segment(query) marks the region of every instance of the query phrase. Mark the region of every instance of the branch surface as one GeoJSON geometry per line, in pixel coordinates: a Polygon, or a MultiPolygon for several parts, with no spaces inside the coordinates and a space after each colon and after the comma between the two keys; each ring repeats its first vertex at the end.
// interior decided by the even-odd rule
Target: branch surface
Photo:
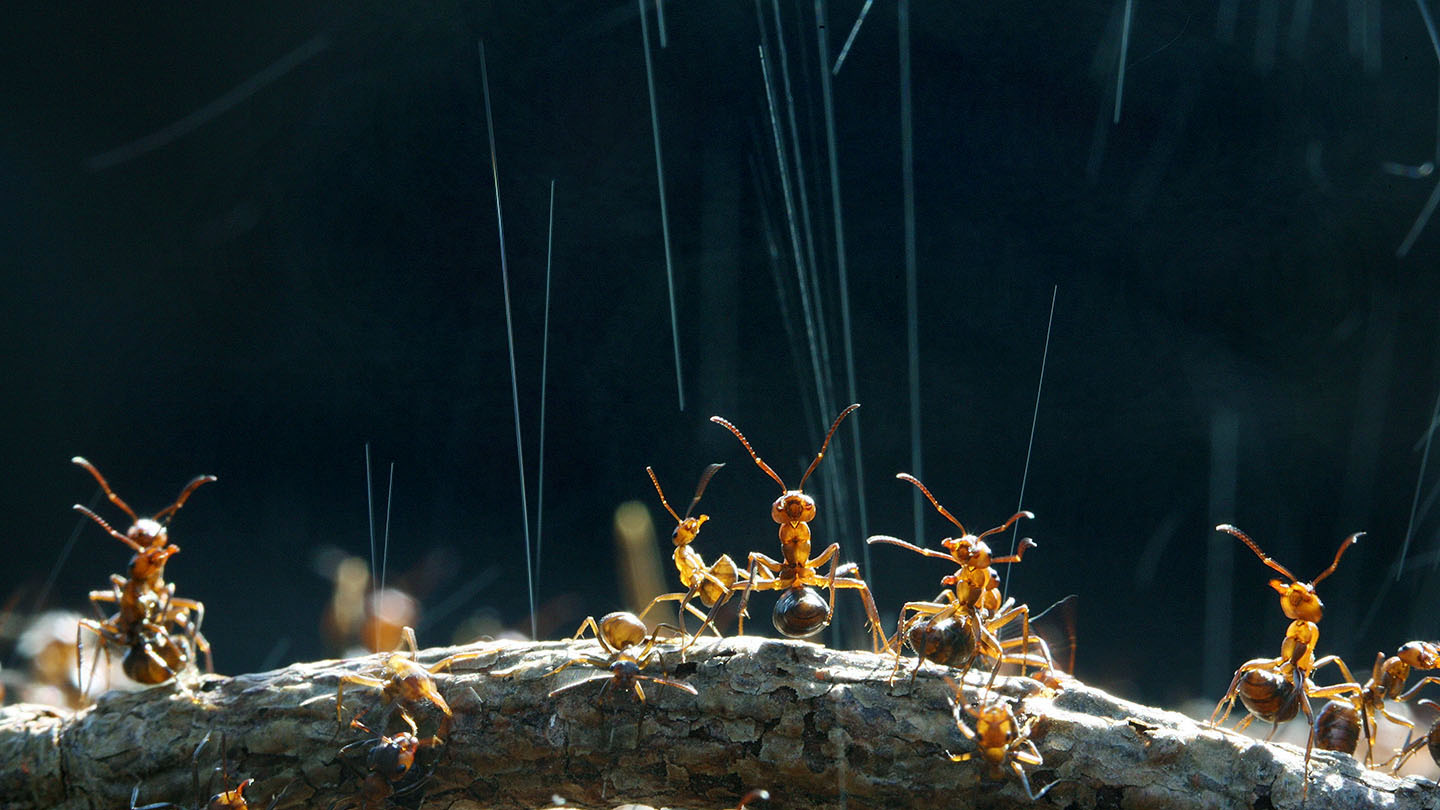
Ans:
{"type": "MultiPolygon", "coordinates": [[[[470,648],[487,653],[435,678],[454,715],[445,744],[426,748],[394,801],[367,805],[449,808],[541,808],[561,796],[573,807],[611,807],[628,802],[687,808],[731,808],[752,788],[768,788],[773,798],[764,808],[855,807],[1300,808],[1303,749],[1209,728],[1183,715],[1127,702],[1072,680],[1055,693],[1026,678],[1000,678],[988,699],[1004,695],[1022,716],[1038,716],[1032,737],[1045,762],[1026,771],[1034,788],[1060,780],[1043,798],[1031,803],[1014,776],[990,780],[979,761],[953,762],[945,754],[976,750],[955,726],[945,668],[927,664],[915,682],[887,683],[894,657],[834,650],[804,642],[742,637],[695,645],[686,658],[667,651],[643,673],[674,678],[698,689],[698,696],[643,680],[648,702],[593,682],[549,698],[549,691],[598,672],[580,663],[551,678],[545,674],[582,653],[597,653],[596,642],[503,642],[421,652],[422,663],[470,648]]],[[[231,677],[210,676],[129,694],[107,693],[95,706],[72,715],[28,704],[0,710],[0,807],[87,810],[128,808],[136,786],[140,805],[166,801],[194,808],[222,787],[220,741],[224,741],[229,779],[256,778],[247,795],[253,808],[264,808],[283,791],[277,807],[358,808],[367,746],[340,749],[368,736],[336,721],[337,680],[345,673],[377,674],[383,656],[295,664],[272,672],[231,677]],[[209,745],[192,757],[208,732],[209,745]]],[[[1423,808],[1440,804],[1440,788],[1424,778],[1397,778],[1367,769],[1345,754],[1314,752],[1306,808],[1423,808]]],[[[396,733],[395,713],[382,710],[379,690],[346,685],[344,720],[360,713],[372,727],[396,733]]],[[[980,699],[986,674],[971,672],[966,681],[967,700],[980,699]]],[[[441,716],[427,708],[420,719],[422,736],[432,733],[441,716]]]]}

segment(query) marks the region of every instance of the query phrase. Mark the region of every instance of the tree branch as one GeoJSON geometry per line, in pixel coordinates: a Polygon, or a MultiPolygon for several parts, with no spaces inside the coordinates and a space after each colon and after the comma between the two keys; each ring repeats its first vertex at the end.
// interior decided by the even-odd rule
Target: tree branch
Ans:
{"type": "MultiPolygon", "coordinates": [[[[1054,695],[1026,678],[999,678],[993,694],[982,693],[986,674],[971,671],[965,684],[967,700],[1008,698],[1022,716],[1038,716],[1033,735],[1044,764],[1026,770],[1034,788],[1060,780],[1038,803],[1029,801],[1013,774],[992,781],[979,761],[952,762],[944,753],[976,750],[956,729],[943,668],[927,664],[912,688],[904,678],[887,684],[894,658],[794,642],[745,637],[695,645],[685,662],[669,651],[643,673],[670,677],[695,687],[699,695],[647,681],[644,705],[625,692],[591,683],[549,698],[550,690],[597,673],[581,663],[552,678],[544,675],[582,652],[595,653],[595,642],[496,643],[421,653],[427,663],[464,648],[489,651],[436,678],[455,715],[445,744],[423,750],[396,803],[446,808],[537,808],[562,795],[574,806],[609,807],[629,801],[695,808],[732,808],[750,788],[768,788],[772,807],[1061,806],[1084,808],[1300,807],[1303,750],[1210,729],[1182,715],[1130,703],[1072,681],[1054,695]]],[[[0,805],[9,808],[126,808],[137,785],[139,805],[168,801],[188,808],[204,804],[193,785],[196,770],[205,796],[221,789],[219,741],[225,739],[229,779],[256,778],[247,795],[253,808],[264,808],[283,790],[279,807],[359,807],[365,748],[341,755],[340,748],[367,735],[336,723],[336,682],[343,673],[376,673],[383,655],[361,659],[296,664],[273,672],[232,677],[210,676],[130,694],[109,693],[90,709],[71,715],[31,705],[5,707],[0,716],[0,805]],[[212,742],[191,760],[208,732],[212,742]]],[[[1364,768],[1347,755],[1315,751],[1306,806],[1310,808],[1422,808],[1440,802],[1440,788],[1421,778],[1398,779],[1364,768]]],[[[384,725],[379,690],[350,686],[345,692],[345,718],[363,712],[374,729],[384,725]]],[[[421,720],[421,735],[431,734],[440,716],[428,708],[421,720]]]]}

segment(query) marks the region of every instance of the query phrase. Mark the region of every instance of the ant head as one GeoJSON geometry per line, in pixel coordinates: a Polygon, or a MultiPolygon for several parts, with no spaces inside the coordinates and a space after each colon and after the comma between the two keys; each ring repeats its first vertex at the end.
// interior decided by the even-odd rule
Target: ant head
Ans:
{"type": "Polygon", "coordinates": [[[647,627],[634,613],[619,611],[604,615],[599,622],[600,634],[610,647],[617,651],[642,644],[646,638],[647,627]]]}
{"type": "Polygon", "coordinates": [[[1396,654],[1405,663],[1414,668],[1426,670],[1440,668],[1440,647],[1431,642],[1419,641],[1412,641],[1402,646],[1396,654]]]}
{"type": "Polygon", "coordinates": [[[697,537],[703,523],[709,519],[708,515],[703,514],[697,517],[686,518],[678,524],[672,534],[672,541],[676,547],[687,545],[697,537]]]}
{"type": "Polygon", "coordinates": [[[165,544],[168,539],[168,533],[165,524],[150,518],[140,518],[133,523],[126,533],[127,538],[142,547],[148,548],[165,544]]]}
{"type": "Polygon", "coordinates": [[[946,538],[941,541],[942,546],[948,550],[957,563],[977,568],[986,568],[990,566],[992,553],[987,543],[975,536],[968,534],[960,538],[946,538]]]}
{"type": "Polygon", "coordinates": [[[816,517],[816,505],[814,499],[798,490],[792,490],[786,492],[772,504],[772,518],[777,524],[796,523],[808,523],[816,517]]]}
{"type": "Polygon", "coordinates": [[[255,780],[249,777],[237,785],[234,789],[221,792],[212,796],[207,805],[207,810],[244,810],[249,807],[243,793],[255,780]]]}
{"type": "Polygon", "coordinates": [[[811,587],[796,586],[785,590],[777,600],[772,615],[774,625],[778,631],[790,638],[805,638],[816,634],[828,626],[832,617],[830,605],[811,587]]]}
{"type": "Polygon", "coordinates": [[[1323,614],[1323,604],[1311,583],[1296,582],[1286,583],[1278,579],[1272,579],[1269,584],[1281,597],[1282,610],[1288,619],[1319,623],[1323,614]]]}

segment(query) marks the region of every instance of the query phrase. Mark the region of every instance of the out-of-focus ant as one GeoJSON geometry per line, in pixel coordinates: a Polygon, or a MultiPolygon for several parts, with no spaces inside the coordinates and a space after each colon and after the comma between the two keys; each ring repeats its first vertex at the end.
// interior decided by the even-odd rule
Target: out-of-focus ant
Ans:
{"type": "MultiPolygon", "coordinates": [[[[1004,599],[993,565],[1020,562],[1025,552],[1036,545],[1029,537],[1021,540],[1015,554],[996,558],[983,538],[1005,531],[1021,518],[1035,518],[1029,511],[1018,512],[1001,525],[977,535],[971,534],[933,495],[917,478],[902,472],[896,477],[914,485],[924,494],[938,512],[963,532],[961,538],[946,538],[941,541],[947,553],[924,548],[891,536],[878,534],[867,539],[867,543],[892,544],[928,557],[951,561],[959,566],[955,573],[941,579],[946,588],[931,601],[908,601],[902,608],[894,641],[896,660],[891,682],[900,671],[902,642],[908,642],[924,660],[967,669],[977,656],[1021,666],[1022,675],[1027,665],[1049,673],[1053,668],[1047,645],[1039,637],[1030,635],[1029,606],[1004,599]],[[997,637],[998,630],[1018,618],[1021,622],[1021,636],[1002,641],[997,637]],[[1031,655],[1031,647],[1039,649],[1041,655],[1031,655]]],[[[923,662],[918,661],[913,680],[923,662]]]]}
{"type": "Polygon", "coordinates": [[[1023,766],[1040,766],[1044,761],[1030,736],[1038,717],[1031,715],[1022,723],[1005,700],[997,698],[981,705],[965,705],[963,691],[955,680],[946,674],[945,680],[955,694],[952,706],[953,717],[958,731],[977,746],[978,751],[959,754],[946,753],[954,763],[976,758],[985,762],[988,778],[1003,779],[1007,769],[1017,777],[1031,801],[1038,800],[1060,781],[1048,783],[1037,792],[1033,791],[1023,766]],[[975,728],[971,729],[962,715],[962,711],[973,719],[975,728]]]}
{"type": "Polygon", "coordinates": [[[592,631],[605,655],[583,654],[546,673],[546,677],[553,676],[575,664],[583,664],[606,670],[606,673],[590,676],[558,688],[549,693],[550,698],[596,681],[607,681],[602,693],[612,687],[632,692],[642,703],[646,700],[645,693],[639,681],[643,679],[682,690],[694,695],[699,693],[693,686],[667,677],[648,675],[640,673],[658,656],[655,650],[661,628],[683,635],[678,629],[662,623],[647,635],[646,625],[632,612],[613,612],[602,617],[598,623],[590,616],[584,620],[571,640],[579,640],[587,630],[592,631]]]}
{"type": "Polygon", "coordinates": [[[399,649],[391,653],[376,670],[377,676],[354,674],[343,675],[338,679],[336,699],[337,723],[341,723],[343,690],[347,683],[382,689],[382,702],[395,705],[408,724],[418,725],[416,718],[421,704],[428,701],[442,716],[433,737],[440,738],[447,736],[452,715],[451,709],[436,685],[433,675],[460,662],[480,657],[490,651],[474,650],[456,653],[428,666],[418,663],[418,646],[413,628],[403,627],[404,646],[409,648],[408,655],[399,649]]]}
{"type": "Polygon", "coordinates": [[[1220,524],[1216,529],[1235,536],[1248,546],[1265,565],[1287,577],[1290,583],[1274,578],[1268,583],[1279,594],[1282,610],[1290,621],[1279,657],[1251,659],[1238,668],[1225,695],[1212,714],[1211,726],[1219,726],[1225,722],[1247,674],[1253,671],[1269,671],[1290,682],[1297,700],[1310,726],[1310,733],[1307,739],[1302,797],[1308,793],[1308,765],[1316,741],[1315,718],[1309,698],[1329,698],[1360,694],[1362,689],[1342,660],[1336,654],[1315,659],[1315,648],[1319,639],[1318,624],[1323,614],[1323,605],[1315,590],[1316,585],[1335,571],[1342,556],[1364,533],[1359,531],[1342,541],[1330,566],[1308,583],[1302,583],[1287,569],[1265,554],[1251,538],[1232,524],[1220,524]],[[1310,678],[1317,668],[1331,663],[1336,664],[1346,679],[1345,683],[1319,688],[1310,678]]]}
{"type": "Polygon", "coordinates": [[[789,489],[779,475],[758,456],[740,430],[722,417],[712,416],[711,421],[723,426],[736,436],[760,469],[782,487],[782,495],[773,502],[771,516],[779,526],[783,560],[776,560],[758,552],[751,552],[740,610],[739,634],[743,634],[743,623],[750,594],[754,589],[782,591],[773,613],[774,626],[785,636],[804,639],[823,630],[832,620],[836,588],[859,589],[867,613],[875,652],[888,646],[871,592],[853,563],[838,565],[839,544],[834,542],[817,556],[811,557],[811,532],[809,524],[817,514],[815,500],[803,492],[804,483],[819,464],[832,437],[845,417],[860,407],[858,403],[845,408],[834,421],[819,451],[795,489],[789,489]],[[827,588],[830,593],[828,604],[813,588],[827,588]],[[828,575],[822,576],[817,570],[827,562],[831,563],[828,575]]]}
{"type": "Polygon", "coordinates": [[[673,557],[682,584],[688,588],[686,592],[665,594],[655,597],[638,616],[642,618],[661,601],[679,601],[678,618],[679,626],[683,633],[685,626],[685,612],[689,612],[703,621],[697,636],[708,626],[719,636],[719,631],[710,623],[707,616],[689,602],[697,596],[708,609],[727,600],[734,592],[737,581],[743,581],[745,577],[728,554],[723,554],[712,564],[707,564],[692,544],[709,515],[691,516],[711,478],[725,464],[718,463],[707,466],[702,474],[691,502],[683,519],[670,507],[652,467],[646,470],[665,508],[677,522],[672,537],[675,549],[673,557]]]}

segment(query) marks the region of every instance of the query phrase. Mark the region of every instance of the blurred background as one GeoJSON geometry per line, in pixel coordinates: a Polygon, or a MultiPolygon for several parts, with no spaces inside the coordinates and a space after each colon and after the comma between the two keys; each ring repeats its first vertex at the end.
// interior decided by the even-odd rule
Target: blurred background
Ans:
{"type": "MultiPolygon", "coordinates": [[[[1369,532],[1325,582],[1321,653],[1341,653],[1363,680],[1376,651],[1436,635],[1440,460],[1424,465],[1440,380],[1440,223],[1420,221],[1437,181],[1437,54],[1419,5],[1370,1],[1219,3],[1193,10],[1148,3],[972,4],[875,4],[836,67],[862,2],[650,3],[558,3],[247,3],[242,6],[44,7],[6,22],[0,136],[4,458],[6,669],[19,666],[14,638],[29,616],[52,607],[90,612],[84,594],[124,568],[130,552],[69,508],[78,501],[128,526],[71,456],[85,455],[142,516],[164,508],[195,474],[217,474],[174,518],[169,576],[182,595],[202,600],[218,671],[238,673],[343,651],[321,626],[338,578],[364,591],[372,538],[388,536],[387,581],[415,597],[421,645],[451,644],[509,628],[528,635],[527,522],[540,636],[570,634],[583,617],[636,606],[621,568],[656,571],[676,590],[667,516],[643,470],[650,464],[681,514],[705,465],[725,461],[697,510],[711,515],[696,546],[705,557],[780,552],[768,506],[779,491],[710,415],[728,417],[792,487],[843,405],[862,402],[805,488],[821,502],[815,537],[860,564],[890,629],[901,603],[934,595],[947,566],[863,537],[884,532],[931,547],[956,531],[894,474],[911,471],[973,532],[999,524],[1022,504],[1039,516],[1019,527],[1040,545],[1002,576],[1035,612],[1072,593],[1078,677],[1146,703],[1216,702],[1240,661],[1276,654],[1286,624],[1263,564],[1215,523],[1234,522],[1303,580],[1325,569],[1346,534],[1369,532]],[[654,521],[653,556],[621,565],[616,509],[639,500],[654,521]],[[522,502],[502,271],[508,269],[525,486],[522,502]],[[506,252],[500,248],[479,44],[484,39],[506,252]],[[644,41],[648,38],[663,174],[662,212],[644,41]],[[673,332],[663,223],[667,221],[674,294],[673,332]],[[359,578],[340,575],[346,555],[362,559],[359,578]]],[[[844,591],[830,644],[868,646],[858,600],[844,591]]],[[[769,634],[771,595],[753,599],[754,631],[769,634]]]]}

